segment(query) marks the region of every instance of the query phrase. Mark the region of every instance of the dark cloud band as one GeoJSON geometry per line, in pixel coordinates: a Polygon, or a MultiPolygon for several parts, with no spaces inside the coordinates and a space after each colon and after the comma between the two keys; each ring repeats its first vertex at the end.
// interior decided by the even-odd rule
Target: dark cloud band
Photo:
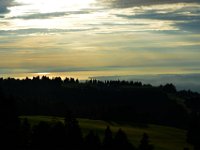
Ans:
{"type": "Polygon", "coordinates": [[[64,12],[59,12],[43,13],[38,13],[32,14],[21,16],[17,16],[10,18],[13,19],[22,19],[26,20],[33,19],[49,19],[58,17],[62,17],[67,15],[82,14],[87,14],[91,12],[88,11],[68,11],[64,12]]]}
{"type": "Polygon", "coordinates": [[[9,11],[8,7],[14,4],[13,3],[14,0],[0,0],[0,14],[3,14],[9,12],[9,11]]]}
{"type": "Polygon", "coordinates": [[[97,0],[99,1],[106,5],[116,8],[126,8],[140,6],[152,5],[161,4],[165,4],[180,3],[200,3],[200,0],[97,0]]]}

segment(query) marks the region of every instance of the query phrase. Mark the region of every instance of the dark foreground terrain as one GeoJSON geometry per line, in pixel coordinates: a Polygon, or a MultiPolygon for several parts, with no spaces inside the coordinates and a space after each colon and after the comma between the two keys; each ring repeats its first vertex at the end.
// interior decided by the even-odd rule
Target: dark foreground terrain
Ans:
{"type": "MultiPolygon", "coordinates": [[[[9,78],[7,79],[0,79],[0,114],[2,119],[0,124],[1,140],[2,146],[25,149],[35,149],[47,147],[65,149],[81,149],[85,148],[90,149],[139,149],[143,150],[148,149],[168,149],[174,147],[174,149],[182,149],[185,147],[190,147],[186,143],[193,145],[195,150],[199,150],[200,121],[199,117],[200,103],[200,94],[189,91],[177,91],[173,84],[162,85],[158,87],[154,87],[150,85],[144,85],[140,82],[112,81],[107,81],[103,82],[95,80],[87,81],[83,83],[68,77],[64,80],[58,77],[53,79],[46,77],[35,77],[31,79],[18,80],[9,78]],[[121,125],[126,125],[125,129],[113,129],[116,134],[111,136],[110,128],[107,128],[108,143],[102,142],[96,132],[92,131],[87,135],[83,136],[85,129],[81,130],[82,126],[80,127],[76,118],[87,118],[91,120],[102,120],[108,123],[115,123],[121,125]],[[44,120],[33,126],[31,122],[31,116],[27,119],[20,119],[19,116],[30,116],[38,115],[60,117],[66,118],[62,121],[56,120],[54,124],[50,124],[44,120]],[[161,136],[155,134],[154,129],[160,130],[160,134],[164,134],[163,130],[170,140],[170,136],[174,138],[174,144],[161,136]],[[129,135],[135,135],[136,142],[129,141],[129,135]],[[155,124],[170,127],[159,128],[162,126],[153,126],[149,124],[155,124]],[[149,137],[152,137],[153,145],[149,143],[149,137]],[[132,126],[138,127],[137,130],[132,130],[132,126]],[[140,130],[141,135],[133,134],[140,130]],[[169,133],[174,130],[174,134],[169,133]],[[127,125],[131,128],[129,130],[127,125]],[[171,147],[166,145],[172,145],[171,147]]],[[[92,123],[90,123],[91,129],[94,129],[92,123]]],[[[113,124],[107,124],[112,128],[113,124]]]]}

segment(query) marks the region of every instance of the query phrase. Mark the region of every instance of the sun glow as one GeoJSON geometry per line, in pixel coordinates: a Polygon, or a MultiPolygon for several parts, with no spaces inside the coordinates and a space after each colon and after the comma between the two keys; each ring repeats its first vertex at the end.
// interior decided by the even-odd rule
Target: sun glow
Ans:
{"type": "MultiPolygon", "coordinates": [[[[55,12],[68,11],[75,11],[89,7],[91,4],[95,2],[95,0],[72,0],[74,1],[68,0],[34,0],[17,0],[18,3],[23,4],[19,7],[16,8],[24,8],[28,9],[26,11],[27,14],[27,11],[43,13],[55,12]]],[[[15,11],[15,8],[13,8],[13,11],[15,11]]]]}
{"type": "MultiPolygon", "coordinates": [[[[13,29],[40,28],[46,28],[50,29],[51,28],[56,29],[54,28],[67,29],[72,28],[72,29],[78,25],[81,24],[82,20],[89,19],[90,19],[92,14],[86,11],[90,11],[92,7],[93,9],[99,6],[94,5],[96,4],[96,0],[72,0],[74,1],[68,0],[16,0],[16,4],[17,3],[21,4],[9,8],[11,12],[6,15],[6,18],[12,18],[10,22],[12,23],[8,26],[13,29]]],[[[5,27],[6,30],[9,27],[5,27]]]]}
{"type": "Polygon", "coordinates": [[[45,76],[51,74],[46,72],[42,72],[40,73],[36,73],[36,75],[41,76],[45,76]]]}

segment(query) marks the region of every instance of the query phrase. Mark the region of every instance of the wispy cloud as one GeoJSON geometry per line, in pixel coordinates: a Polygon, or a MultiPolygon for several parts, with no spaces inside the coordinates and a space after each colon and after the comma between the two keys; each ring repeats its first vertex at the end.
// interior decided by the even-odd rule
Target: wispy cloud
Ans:
{"type": "Polygon", "coordinates": [[[194,9],[196,8],[191,8],[191,10],[187,12],[188,11],[183,10],[181,11],[167,12],[167,11],[165,12],[161,10],[160,11],[156,10],[149,10],[145,11],[142,13],[135,14],[129,15],[124,15],[126,14],[120,15],[116,15],[119,17],[124,17],[130,19],[150,19],[165,20],[182,21],[186,21],[190,20],[188,21],[200,20],[200,9],[199,7],[197,11],[196,9],[194,14],[194,9]]]}
{"type": "Polygon", "coordinates": [[[0,30],[0,35],[3,36],[5,35],[6,36],[10,35],[15,36],[26,35],[24,36],[32,35],[30,36],[41,34],[47,34],[60,33],[75,32],[77,32],[88,31],[93,30],[98,28],[87,28],[83,29],[79,28],[69,29],[55,29],[39,28],[28,28],[26,29],[9,30],[0,30]]]}
{"type": "Polygon", "coordinates": [[[63,17],[69,15],[78,14],[76,15],[83,14],[87,14],[91,12],[88,11],[69,11],[65,12],[59,12],[43,13],[37,13],[26,15],[20,16],[16,16],[9,18],[12,19],[22,19],[26,20],[33,19],[49,19],[57,17],[63,17]]]}
{"type": "MultiPolygon", "coordinates": [[[[200,21],[200,4],[179,4],[181,5],[171,4],[172,5],[166,4],[167,5],[162,4],[164,5],[158,5],[147,7],[142,7],[136,8],[131,12],[127,14],[128,13],[120,13],[114,14],[118,17],[124,18],[128,20],[145,20],[143,19],[150,20],[146,22],[148,23],[149,22],[150,24],[153,23],[155,24],[159,22],[163,24],[163,25],[167,23],[168,22],[170,22],[169,27],[170,25],[172,30],[174,26],[174,29],[178,30],[196,32],[200,32],[199,27],[198,25],[200,21]]],[[[159,25],[158,27],[158,31],[160,31],[159,29],[159,25]]]]}

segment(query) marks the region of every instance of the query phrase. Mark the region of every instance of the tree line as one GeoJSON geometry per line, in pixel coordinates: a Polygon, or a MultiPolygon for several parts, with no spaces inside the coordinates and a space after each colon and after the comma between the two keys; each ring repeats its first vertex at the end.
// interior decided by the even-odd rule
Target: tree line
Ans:
{"type": "MultiPolygon", "coordinates": [[[[8,78],[6,79],[0,78],[0,87],[3,93],[7,96],[11,96],[15,98],[19,115],[38,115],[61,116],[65,116],[65,110],[72,110],[77,117],[84,118],[106,120],[111,120],[121,122],[134,122],[143,125],[150,123],[173,126],[183,128],[187,127],[185,125],[189,119],[189,114],[187,109],[169,97],[169,95],[181,96],[185,98],[184,94],[189,92],[186,91],[181,93],[177,91],[175,86],[172,84],[161,85],[156,87],[149,84],[142,84],[141,82],[125,81],[104,81],[92,80],[81,82],[77,79],[69,78],[65,78],[63,81],[60,77],[50,78],[45,76],[39,77],[27,78],[21,80],[12,78],[8,78]]],[[[197,107],[191,99],[191,95],[187,97],[188,101],[184,105],[193,110],[193,106],[197,107]],[[192,104],[188,103],[192,101],[192,104]]],[[[197,93],[196,100],[200,97],[197,93]]]]}

